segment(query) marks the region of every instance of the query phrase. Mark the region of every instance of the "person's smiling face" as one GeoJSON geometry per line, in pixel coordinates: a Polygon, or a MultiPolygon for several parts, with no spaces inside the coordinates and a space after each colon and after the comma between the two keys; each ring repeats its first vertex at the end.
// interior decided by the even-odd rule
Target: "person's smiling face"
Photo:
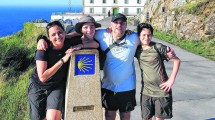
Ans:
{"type": "Polygon", "coordinates": [[[49,38],[53,45],[55,49],[59,49],[63,47],[62,46],[64,45],[65,36],[65,33],[62,29],[62,28],[56,25],[53,26],[48,30],[49,38]]]}
{"type": "Polygon", "coordinates": [[[152,35],[150,30],[146,28],[143,28],[141,32],[139,37],[142,45],[149,45],[152,39],[152,35]]]}
{"type": "Polygon", "coordinates": [[[95,23],[85,23],[82,27],[82,34],[87,37],[89,38],[93,38],[95,34],[96,28],[94,24],[95,23]]]}

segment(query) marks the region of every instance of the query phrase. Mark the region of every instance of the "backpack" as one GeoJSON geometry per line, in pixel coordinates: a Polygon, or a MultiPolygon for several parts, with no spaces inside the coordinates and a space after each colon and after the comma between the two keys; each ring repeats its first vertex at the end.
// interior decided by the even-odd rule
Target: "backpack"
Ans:
{"type": "MultiPolygon", "coordinates": [[[[103,70],[106,58],[106,55],[108,51],[104,52],[106,51],[101,51],[103,50],[99,47],[98,49],[99,53],[99,60],[100,70],[103,70]]],[[[109,50],[110,50],[110,49],[109,48],[109,50]]]]}
{"type": "Polygon", "coordinates": [[[161,54],[162,52],[160,50],[165,47],[166,47],[166,46],[160,43],[158,43],[152,42],[153,45],[154,43],[154,49],[156,50],[160,57],[162,61],[166,60],[164,61],[169,61],[169,59],[165,56],[161,54]],[[158,48],[159,48],[159,49],[158,50],[158,48]]]}
{"type": "Polygon", "coordinates": [[[165,79],[168,79],[168,77],[165,66],[164,61],[165,59],[165,61],[169,61],[169,59],[165,56],[161,54],[163,52],[159,51],[164,47],[166,47],[166,46],[160,43],[154,43],[154,48],[157,52],[160,58],[161,66],[164,74],[167,78],[165,79]]]}

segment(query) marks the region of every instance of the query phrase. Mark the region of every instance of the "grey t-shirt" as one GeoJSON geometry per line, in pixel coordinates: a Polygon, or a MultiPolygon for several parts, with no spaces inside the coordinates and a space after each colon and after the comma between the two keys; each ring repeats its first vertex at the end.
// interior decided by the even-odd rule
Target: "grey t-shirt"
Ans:
{"type": "Polygon", "coordinates": [[[151,47],[149,49],[143,50],[141,46],[138,47],[136,52],[136,56],[138,60],[140,67],[142,75],[143,85],[142,93],[145,95],[147,95],[153,97],[166,97],[170,95],[170,94],[159,88],[160,84],[168,80],[168,77],[164,66],[162,66],[162,61],[158,52],[156,51],[155,47],[155,43],[156,45],[161,55],[161,56],[166,57],[167,53],[167,46],[160,44],[152,42],[150,44],[151,47]]]}

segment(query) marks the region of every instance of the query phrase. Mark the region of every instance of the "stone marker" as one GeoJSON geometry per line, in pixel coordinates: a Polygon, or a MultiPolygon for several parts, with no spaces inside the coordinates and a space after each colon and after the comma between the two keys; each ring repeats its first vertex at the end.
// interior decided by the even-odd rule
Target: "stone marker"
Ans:
{"type": "Polygon", "coordinates": [[[66,99],[65,106],[65,120],[103,120],[103,114],[101,102],[101,88],[99,62],[99,55],[97,50],[95,49],[86,49],[88,50],[83,50],[75,51],[72,55],[71,57],[69,70],[67,82],[66,94],[65,101],[66,99]]]}

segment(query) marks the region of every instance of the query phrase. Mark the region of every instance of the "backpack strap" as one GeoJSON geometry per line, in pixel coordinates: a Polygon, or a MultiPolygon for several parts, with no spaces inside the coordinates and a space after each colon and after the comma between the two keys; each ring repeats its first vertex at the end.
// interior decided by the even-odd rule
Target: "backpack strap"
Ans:
{"type": "Polygon", "coordinates": [[[157,47],[158,43],[155,43],[154,46],[155,51],[156,50],[160,57],[160,59],[162,70],[166,77],[167,76],[168,76],[166,72],[165,63],[164,65],[164,60],[168,61],[168,59],[166,57],[162,56],[158,48],[157,47]]]}
{"type": "Polygon", "coordinates": [[[159,55],[162,60],[162,56],[160,52],[157,47],[157,44],[155,42],[154,48],[159,55]]]}
{"type": "Polygon", "coordinates": [[[120,43],[126,36],[127,32],[125,32],[125,33],[122,37],[117,40],[107,48],[106,49],[104,52],[106,55],[110,50],[111,49],[116,45],[120,43]]]}

